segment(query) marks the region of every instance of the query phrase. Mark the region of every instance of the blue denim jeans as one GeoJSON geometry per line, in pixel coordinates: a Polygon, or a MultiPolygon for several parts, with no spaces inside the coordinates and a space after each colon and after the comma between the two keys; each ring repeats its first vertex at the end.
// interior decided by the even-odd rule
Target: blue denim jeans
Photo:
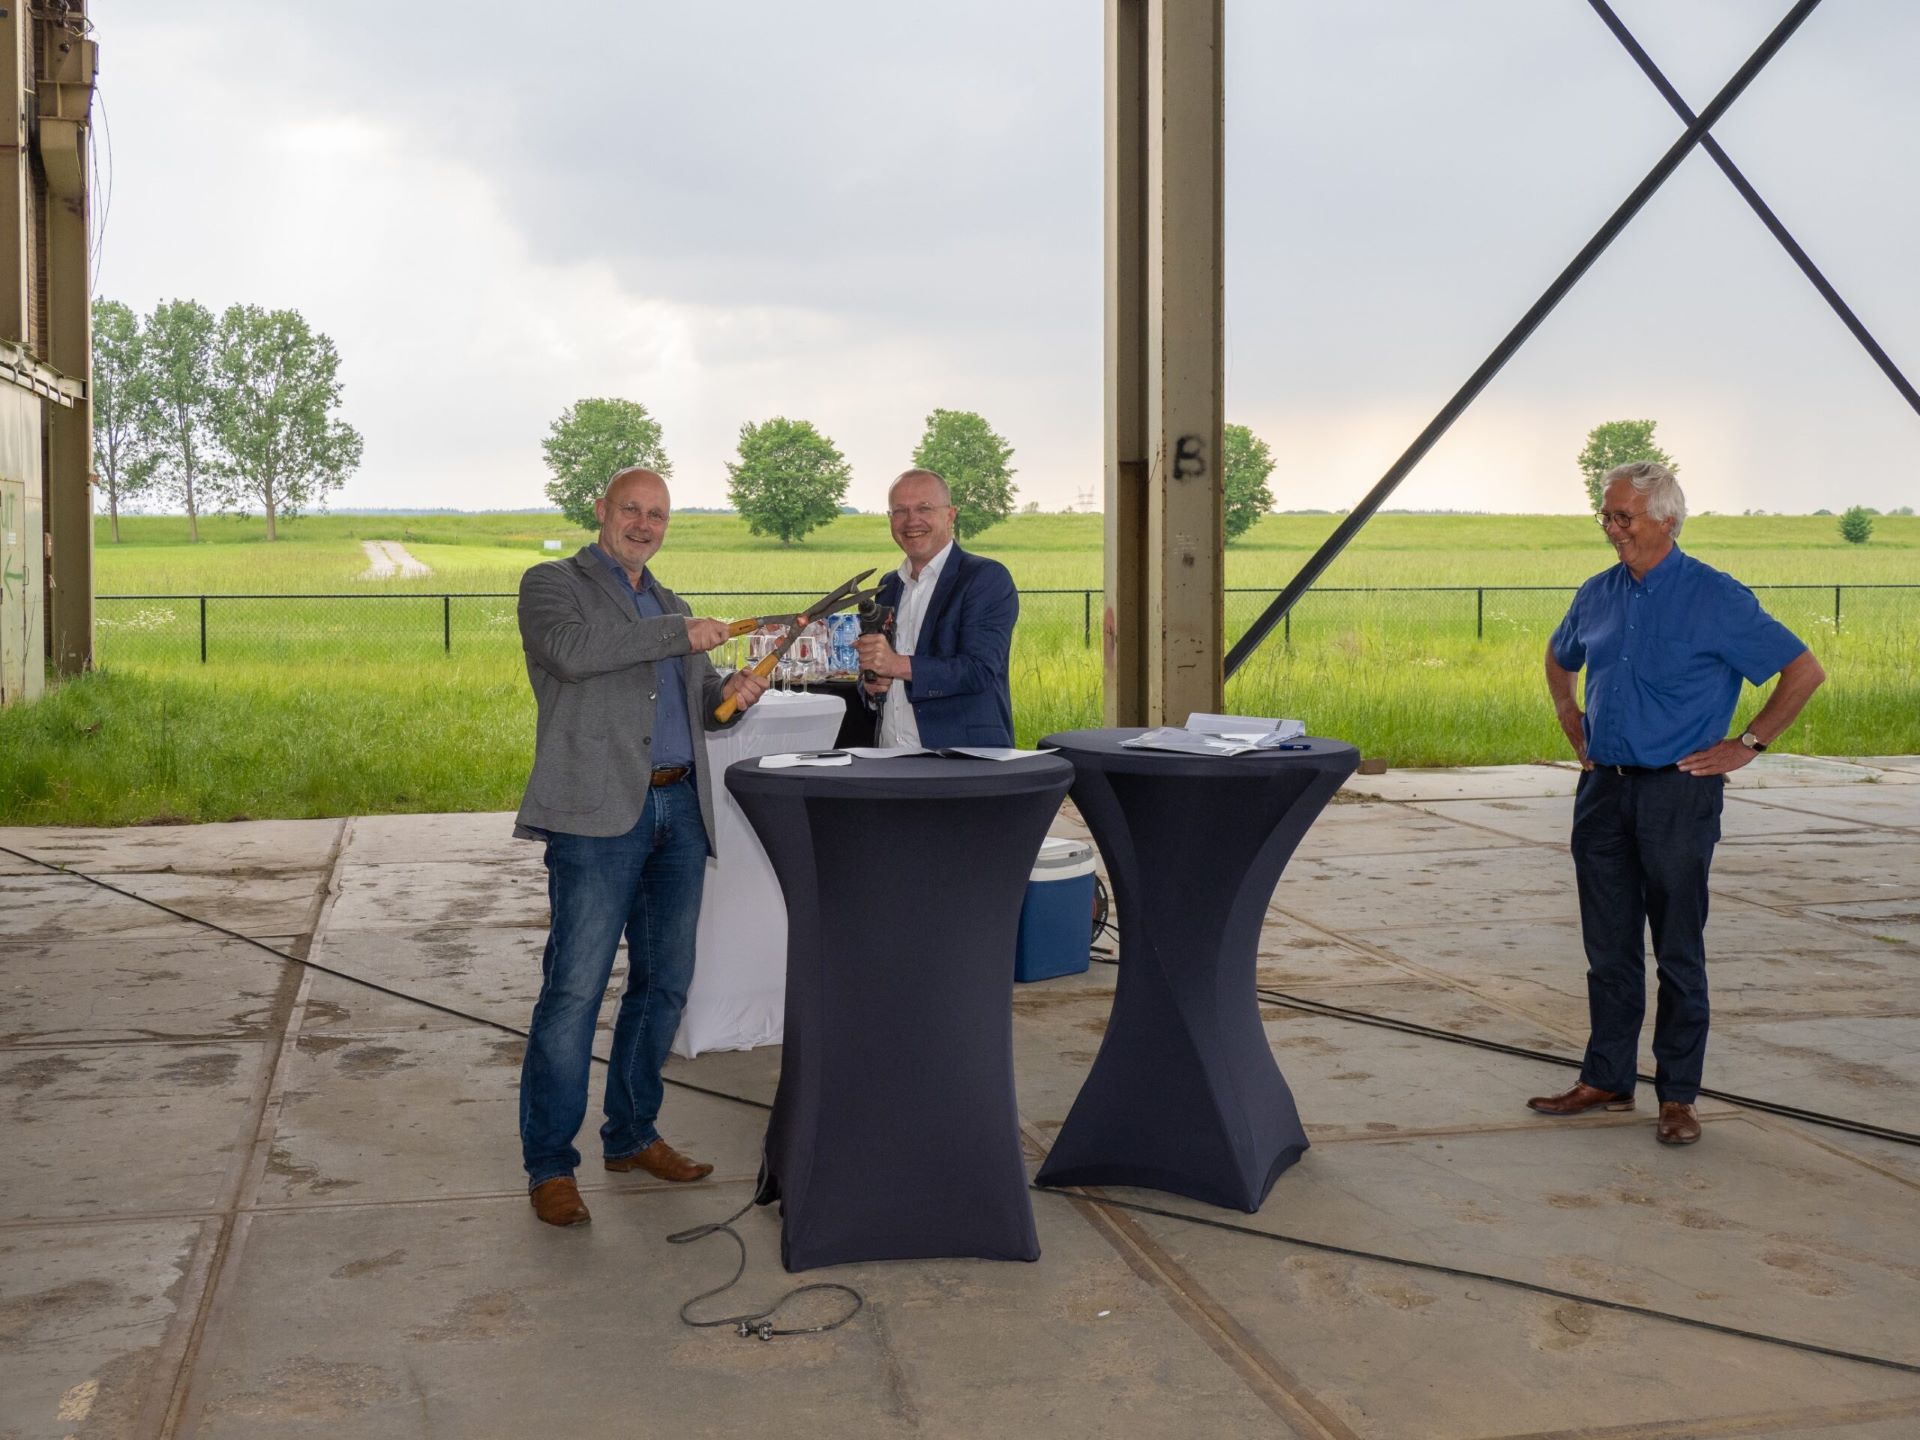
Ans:
{"type": "Polygon", "coordinates": [[[1724,779],[1671,772],[1623,775],[1604,765],[1582,774],[1575,801],[1571,848],[1576,870],[1583,937],[1588,963],[1590,1037],[1580,1077],[1587,1085],[1629,1095],[1636,1085],[1638,1041],[1645,1010],[1645,931],[1652,928],[1658,984],[1653,1044],[1656,1094],[1660,1100],[1694,1103],[1701,1082],[1710,1016],[1704,930],[1708,913],[1708,877],[1724,804],[1724,779]]]}
{"type": "Polygon", "coordinates": [[[629,969],[613,1033],[601,1135],[605,1158],[625,1158],[659,1139],[655,1125],[663,1094],[660,1074],[683,1011],[694,968],[696,926],[705,877],[707,839],[693,781],[651,789],[637,824],[625,835],[605,838],[553,833],[547,843],[551,928],[543,960],[543,982],[533,1015],[520,1083],[520,1130],[530,1187],[575,1171],[582,1157],[572,1143],[585,1117],[591,1056],[598,1014],[623,932],[628,942],[629,969]]]}

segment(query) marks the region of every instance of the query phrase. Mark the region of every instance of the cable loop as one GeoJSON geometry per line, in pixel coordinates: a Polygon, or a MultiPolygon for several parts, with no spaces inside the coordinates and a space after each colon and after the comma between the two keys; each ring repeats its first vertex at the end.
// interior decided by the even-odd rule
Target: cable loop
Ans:
{"type": "Polygon", "coordinates": [[[733,1328],[739,1337],[770,1341],[777,1337],[828,1333],[849,1323],[864,1307],[864,1296],[850,1286],[835,1282],[815,1282],[793,1288],[763,1310],[707,1319],[695,1319],[688,1313],[700,1302],[729,1290],[743,1278],[747,1255],[746,1243],[732,1225],[755,1206],[757,1195],[725,1220],[697,1225],[665,1236],[668,1245],[690,1244],[717,1233],[730,1237],[738,1249],[736,1268],[732,1276],[722,1284],[688,1299],[679,1309],[680,1322],[692,1328],[733,1328]],[[771,1319],[790,1301],[805,1293],[835,1290],[849,1297],[853,1304],[844,1315],[825,1323],[808,1326],[775,1327],[771,1319]]]}

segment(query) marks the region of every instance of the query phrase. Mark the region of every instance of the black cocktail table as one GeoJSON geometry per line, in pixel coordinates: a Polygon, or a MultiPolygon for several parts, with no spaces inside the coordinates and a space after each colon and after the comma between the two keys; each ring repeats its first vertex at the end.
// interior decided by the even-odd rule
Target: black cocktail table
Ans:
{"type": "Polygon", "coordinates": [[[1095,1062],[1037,1179],[1057,1187],[1120,1184],[1154,1188],[1249,1212],[1258,1210],[1274,1182],[1309,1146],[1293,1100],[1263,1031],[1256,994],[1257,949],[1267,905],[1295,846],[1360,759],[1353,745],[1313,738],[1305,750],[1236,757],[1193,756],[1121,747],[1138,729],[1105,729],[1057,733],[1042,741],[1074,762],[1072,797],[1108,864],[1120,929],[1119,974],[1111,1018],[1095,1062]]]}
{"type": "Polygon", "coordinates": [[[1011,1001],[1018,918],[1032,864],[1074,774],[1066,760],[1045,756],[1005,762],[927,758],[856,760],[845,767],[769,770],[744,760],[726,771],[726,784],[760,837],[784,891],[788,915],[785,1039],[781,1074],[765,1145],[760,1201],[782,1203],[782,1261],[789,1270],[876,1259],[967,1257],[1033,1260],[1039,1255],[1020,1144],[1012,1070],[1011,1001]]]}

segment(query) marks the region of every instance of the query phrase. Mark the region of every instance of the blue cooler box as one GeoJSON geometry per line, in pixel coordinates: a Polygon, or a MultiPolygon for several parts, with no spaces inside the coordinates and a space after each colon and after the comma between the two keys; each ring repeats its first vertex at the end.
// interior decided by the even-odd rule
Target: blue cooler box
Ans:
{"type": "Polygon", "coordinates": [[[1021,983],[1088,971],[1095,887],[1094,847],[1084,841],[1050,838],[1044,840],[1029,882],[1019,922],[1014,979],[1021,983]]]}

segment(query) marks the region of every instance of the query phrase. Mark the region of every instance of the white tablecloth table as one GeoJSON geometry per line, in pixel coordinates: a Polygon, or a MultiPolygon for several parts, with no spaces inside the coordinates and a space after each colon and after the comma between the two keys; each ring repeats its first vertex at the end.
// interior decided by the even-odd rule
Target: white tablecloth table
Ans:
{"type": "Polygon", "coordinates": [[[846,712],[839,696],[769,692],[730,730],[707,735],[707,752],[715,811],[717,859],[709,859],[697,932],[697,963],[682,1021],[672,1046],[675,1052],[689,1058],[707,1050],[747,1049],[781,1042],[783,1035],[788,915],[778,881],[758,838],[720,777],[732,762],[760,755],[831,748],[846,712]]]}

